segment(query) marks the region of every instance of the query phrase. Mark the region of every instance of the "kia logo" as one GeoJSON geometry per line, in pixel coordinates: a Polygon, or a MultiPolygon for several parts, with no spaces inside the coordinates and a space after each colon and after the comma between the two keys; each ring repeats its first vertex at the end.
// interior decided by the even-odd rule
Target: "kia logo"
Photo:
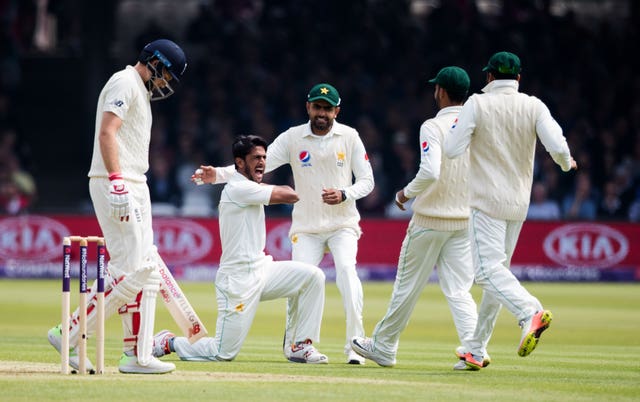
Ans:
{"type": "Polygon", "coordinates": [[[272,228],[267,232],[266,241],[266,252],[276,260],[291,260],[291,243],[288,235],[290,228],[290,222],[284,222],[272,228]]]}
{"type": "Polygon", "coordinates": [[[568,224],[560,227],[552,231],[544,240],[543,248],[546,256],[558,264],[566,266],[584,266],[604,268],[614,266],[628,256],[629,246],[627,238],[620,232],[605,225],[593,224],[568,224]]]}
{"type": "Polygon", "coordinates": [[[160,219],[156,218],[153,223],[154,235],[154,242],[157,247],[160,254],[168,265],[187,264],[201,259],[207,255],[212,248],[213,239],[209,231],[204,227],[196,222],[185,219],[160,219]]]}
{"type": "Polygon", "coordinates": [[[59,258],[62,254],[62,241],[63,237],[68,235],[69,231],[67,227],[55,220],[39,216],[29,215],[27,216],[13,217],[0,220],[0,259],[7,260],[36,261],[48,261],[54,258],[59,258]]]}

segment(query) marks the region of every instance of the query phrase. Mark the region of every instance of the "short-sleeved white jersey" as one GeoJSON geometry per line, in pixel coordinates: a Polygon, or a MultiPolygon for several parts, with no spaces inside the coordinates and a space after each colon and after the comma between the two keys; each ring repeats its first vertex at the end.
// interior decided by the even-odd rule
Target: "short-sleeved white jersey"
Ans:
{"type": "Polygon", "coordinates": [[[96,118],[93,153],[89,177],[108,177],[109,173],[106,168],[101,153],[99,142],[99,134],[103,112],[112,112],[122,120],[122,124],[117,134],[117,138],[120,168],[124,178],[132,181],[145,182],[146,178],[145,174],[149,167],[149,149],[152,118],[149,93],[139,73],[132,66],[128,66],[123,70],[115,73],[104,86],[99,96],[96,114],[96,118]]]}
{"type": "Polygon", "coordinates": [[[222,252],[219,268],[238,267],[252,268],[252,264],[259,262],[266,257],[264,252],[266,239],[266,234],[264,206],[269,204],[273,187],[272,185],[262,185],[248,179],[236,171],[229,179],[222,192],[219,205],[219,221],[222,252]]]}

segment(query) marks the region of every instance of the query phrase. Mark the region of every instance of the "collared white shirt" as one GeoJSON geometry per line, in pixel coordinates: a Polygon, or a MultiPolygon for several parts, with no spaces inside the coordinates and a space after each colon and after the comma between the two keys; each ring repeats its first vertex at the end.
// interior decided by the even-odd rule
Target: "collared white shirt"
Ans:
{"type": "Polygon", "coordinates": [[[265,258],[265,251],[266,234],[264,206],[269,204],[272,192],[274,186],[260,184],[248,179],[236,171],[229,179],[222,192],[219,205],[219,223],[222,252],[220,260],[220,267],[249,267],[265,258]]]}
{"type": "Polygon", "coordinates": [[[373,172],[364,146],[356,130],[335,120],[331,132],[323,136],[314,135],[311,130],[310,122],[290,128],[278,136],[268,148],[267,152],[266,171],[271,171],[285,164],[290,164],[294,176],[295,188],[301,199],[293,206],[291,233],[320,233],[348,227],[360,232],[359,223],[360,218],[355,201],[367,195],[373,190],[374,184],[373,172]],[[322,190],[329,188],[344,189],[348,200],[336,205],[329,205],[322,202],[322,190]]]}

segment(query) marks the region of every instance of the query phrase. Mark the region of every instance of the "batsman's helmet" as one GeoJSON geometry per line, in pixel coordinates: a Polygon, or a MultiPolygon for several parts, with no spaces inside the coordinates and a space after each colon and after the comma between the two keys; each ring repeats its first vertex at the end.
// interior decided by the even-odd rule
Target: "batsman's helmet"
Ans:
{"type": "Polygon", "coordinates": [[[167,39],[158,39],[147,44],[140,53],[139,62],[144,63],[153,75],[147,84],[149,89],[150,97],[152,101],[164,99],[172,95],[174,90],[165,79],[163,73],[163,68],[169,73],[176,82],[179,82],[187,66],[185,54],[181,48],[173,42],[167,39]],[[157,85],[155,80],[161,80],[162,85],[157,85]],[[154,66],[153,61],[158,59],[158,63],[154,66]]]}
{"type": "Polygon", "coordinates": [[[170,40],[166,39],[158,39],[147,44],[140,53],[139,62],[146,63],[154,59],[158,59],[175,80],[179,81],[187,66],[186,58],[184,52],[177,44],[170,40]]]}

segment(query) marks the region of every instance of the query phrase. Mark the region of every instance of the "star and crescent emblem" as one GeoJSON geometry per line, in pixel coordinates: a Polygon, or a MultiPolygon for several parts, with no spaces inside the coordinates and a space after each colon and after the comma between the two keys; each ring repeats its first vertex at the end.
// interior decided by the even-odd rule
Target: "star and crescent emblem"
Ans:
{"type": "Polygon", "coordinates": [[[324,95],[325,95],[329,93],[329,89],[325,87],[322,87],[320,90],[320,92],[324,95]]]}

